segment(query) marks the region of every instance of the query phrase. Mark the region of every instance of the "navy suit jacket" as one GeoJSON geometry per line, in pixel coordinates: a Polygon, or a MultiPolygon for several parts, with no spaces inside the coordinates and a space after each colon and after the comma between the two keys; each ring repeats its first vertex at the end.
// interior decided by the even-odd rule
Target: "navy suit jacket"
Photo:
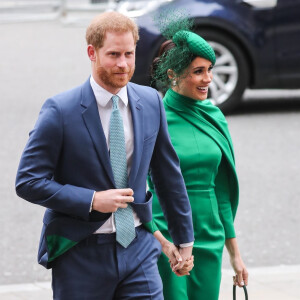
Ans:
{"type": "MultiPolygon", "coordinates": [[[[26,146],[21,158],[16,180],[16,191],[19,196],[33,203],[47,207],[44,217],[38,257],[39,263],[49,268],[54,259],[91,234],[110,217],[111,213],[90,212],[91,201],[94,191],[113,189],[115,185],[106,142],[100,119],[96,100],[88,79],[83,85],[55,96],[47,100],[43,106],[34,128],[31,132],[26,146]]],[[[171,144],[167,130],[167,125],[162,103],[157,91],[151,88],[128,83],[128,97],[132,115],[134,134],[134,146],[132,166],[129,178],[129,186],[134,192],[133,209],[144,224],[152,220],[152,196],[150,192],[146,192],[146,178],[149,171],[155,184],[174,244],[179,244],[194,241],[190,206],[180,169],[178,158],[171,144]]]]}

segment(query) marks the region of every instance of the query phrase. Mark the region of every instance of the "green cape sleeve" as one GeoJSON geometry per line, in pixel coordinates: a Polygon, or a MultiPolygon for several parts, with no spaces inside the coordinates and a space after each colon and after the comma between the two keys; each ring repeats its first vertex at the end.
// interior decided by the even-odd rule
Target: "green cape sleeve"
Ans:
{"type": "Polygon", "coordinates": [[[232,210],[232,202],[230,198],[231,193],[230,190],[230,185],[228,181],[228,173],[226,161],[223,158],[219,166],[218,173],[215,179],[215,191],[218,203],[219,211],[220,218],[224,228],[225,232],[225,238],[232,238],[236,237],[235,233],[234,224],[234,218],[232,210]]]}

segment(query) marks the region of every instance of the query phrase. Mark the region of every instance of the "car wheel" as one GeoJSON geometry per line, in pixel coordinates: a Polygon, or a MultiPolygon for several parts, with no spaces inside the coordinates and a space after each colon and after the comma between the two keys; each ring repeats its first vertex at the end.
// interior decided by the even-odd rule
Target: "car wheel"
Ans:
{"type": "Polygon", "coordinates": [[[208,97],[211,99],[212,103],[216,105],[225,113],[231,112],[240,102],[243,94],[248,84],[249,76],[249,68],[243,52],[236,42],[225,34],[211,30],[199,29],[195,31],[206,40],[207,40],[214,50],[216,54],[216,62],[213,71],[213,80],[210,85],[208,97]]]}

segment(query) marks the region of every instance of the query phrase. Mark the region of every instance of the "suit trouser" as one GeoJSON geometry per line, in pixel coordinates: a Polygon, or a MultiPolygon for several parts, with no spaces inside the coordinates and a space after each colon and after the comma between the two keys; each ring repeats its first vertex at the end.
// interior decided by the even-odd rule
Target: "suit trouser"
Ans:
{"type": "Polygon", "coordinates": [[[161,251],[161,244],[142,226],[136,227],[136,237],[132,243],[127,248],[123,248],[120,244],[116,242],[115,234],[95,234],[82,241],[57,259],[54,263],[52,270],[52,277],[53,299],[58,300],[91,300],[144,299],[153,299],[158,300],[163,299],[162,290],[162,284],[157,265],[157,261],[161,251]]]}

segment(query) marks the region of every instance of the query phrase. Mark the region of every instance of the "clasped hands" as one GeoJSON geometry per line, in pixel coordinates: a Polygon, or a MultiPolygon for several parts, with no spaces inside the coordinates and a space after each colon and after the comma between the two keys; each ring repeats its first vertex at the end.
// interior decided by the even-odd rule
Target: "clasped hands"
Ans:
{"type": "Polygon", "coordinates": [[[173,272],[178,276],[190,275],[190,272],[194,266],[194,257],[192,254],[192,246],[188,247],[182,248],[176,246],[172,243],[166,240],[162,245],[162,250],[164,253],[169,259],[170,266],[173,272]]]}

